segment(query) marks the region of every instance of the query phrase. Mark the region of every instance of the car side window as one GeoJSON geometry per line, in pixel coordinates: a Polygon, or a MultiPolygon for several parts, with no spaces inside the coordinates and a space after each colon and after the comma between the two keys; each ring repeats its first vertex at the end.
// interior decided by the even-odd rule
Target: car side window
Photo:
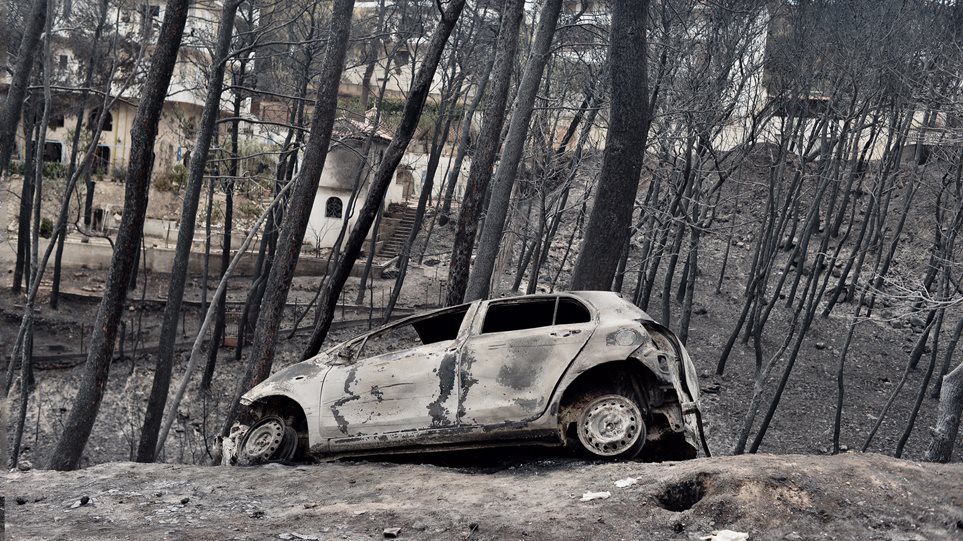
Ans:
{"type": "Polygon", "coordinates": [[[419,346],[454,340],[457,335],[468,309],[467,305],[450,310],[446,310],[402,324],[394,325],[374,333],[367,337],[356,356],[358,358],[368,358],[387,353],[414,348],[419,346]]]}
{"type": "Polygon", "coordinates": [[[372,334],[365,339],[361,345],[361,349],[356,356],[358,358],[368,358],[392,352],[404,350],[423,345],[413,325],[408,324],[394,326],[372,334]]]}
{"type": "Polygon", "coordinates": [[[420,338],[423,344],[430,344],[450,340],[457,338],[460,328],[468,310],[468,306],[463,306],[456,309],[442,311],[425,318],[418,319],[412,323],[420,338]]]}
{"type": "Polygon", "coordinates": [[[559,325],[583,323],[591,322],[591,315],[587,308],[581,303],[573,299],[562,297],[559,301],[555,317],[555,325],[559,325]]]}
{"type": "Polygon", "coordinates": [[[543,299],[532,299],[520,301],[511,301],[491,303],[488,307],[482,329],[482,334],[522,330],[548,326],[552,325],[556,301],[553,297],[543,299]]]}
{"type": "Polygon", "coordinates": [[[571,298],[559,297],[494,302],[490,304],[487,310],[481,333],[485,334],[529,329],[557,325],[587,323],[592,321],[591,314],[583,304],[571,298]]]}

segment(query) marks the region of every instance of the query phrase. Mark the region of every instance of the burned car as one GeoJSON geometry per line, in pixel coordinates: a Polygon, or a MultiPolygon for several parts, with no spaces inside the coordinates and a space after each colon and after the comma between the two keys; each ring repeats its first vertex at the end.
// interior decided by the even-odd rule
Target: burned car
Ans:
{"type": "Polygon", "coordinates": [[[680,459],[695,457],[701,444],[708,454],[701,428],[697,374],[687,352],[674,334],[615,292],[585,291],[478,301],[409,317],[335,346],[313,358],[281,370],[245,394],[241,400],[256,421],[236,441],[237,459],[243,464],[318,458],[534,444],[572,446],[596,458],[629,459],[643,453],[646,457],[680,459]]]}

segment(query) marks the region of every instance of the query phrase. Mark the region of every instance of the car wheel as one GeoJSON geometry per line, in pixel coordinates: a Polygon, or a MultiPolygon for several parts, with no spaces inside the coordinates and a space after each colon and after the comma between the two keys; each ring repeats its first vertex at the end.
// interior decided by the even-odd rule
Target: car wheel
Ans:
{"type": "Polygon", "coordinates": [[[638,455],[645,443],[646,437],[646,428],[642,411],[635,399],[619,394],[607,394],[584,400],[576,418],[578,440],[583,450],[593,457],[609,459],[630,459],[638,455]]]}
{"type": "Polygon", "coordinates": [[[241,440],[238,456],[238,463],[242,465],[254,465],[272,462],[291,461],[294,457],[298,447],[298,436],[296,431],[285,423],[281,418],[273,416],[267,416],[256,422],[247,432],[241,440]]]}

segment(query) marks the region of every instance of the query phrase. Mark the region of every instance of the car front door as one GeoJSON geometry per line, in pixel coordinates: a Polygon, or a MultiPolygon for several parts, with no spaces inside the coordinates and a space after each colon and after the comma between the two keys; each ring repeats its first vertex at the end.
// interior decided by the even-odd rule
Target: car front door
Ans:
{"type": "Polygon", "coordinates": [[[471,334],[465,344],[460,369],[461,396],[459,406],[459,423],[473,427],[531,420],[544,413],[555,386],[572,360],[576,357],[590,337],[597,324],[594,313],[580,301],[566,295],[484,302],[471,334]]]}
{"type": "Polygon", "coordinates": [[[321,392],[322,434],[329,442],[332,451],[344,446],[367,445],[366,440],[379,439],[386,441],[411,437],[424,430],[455,425],[458,398],[456,380],[459,349],[467,333],[467,323],[462,327],[468,307],[463,306],[392,326],[372,334],[359,343],[354,359],[333,367],[325,377],[321,392]]]}

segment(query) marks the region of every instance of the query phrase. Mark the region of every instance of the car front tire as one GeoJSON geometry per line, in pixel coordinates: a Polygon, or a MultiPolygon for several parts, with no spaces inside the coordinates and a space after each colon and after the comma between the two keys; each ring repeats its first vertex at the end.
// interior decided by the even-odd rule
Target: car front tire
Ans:
{"type": "Polygon", "coordinates": [[[248,466],[274,462],[286,462],[294,459],[297,451],[298,443],[298,436],[296,431],[277,416],[268,416],[259,420],[249,429],[240,442],[238,456],[238,464],[248,466]]]}

